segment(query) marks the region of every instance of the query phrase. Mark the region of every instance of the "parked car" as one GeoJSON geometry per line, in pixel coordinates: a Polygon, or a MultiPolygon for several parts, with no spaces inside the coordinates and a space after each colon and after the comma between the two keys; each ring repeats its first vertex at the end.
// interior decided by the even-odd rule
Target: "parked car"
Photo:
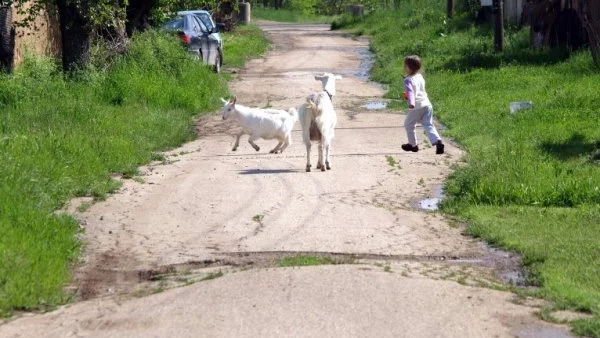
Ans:
{"type": "Polygon", "coordinates": [[[186,46],[190,54],[197,60],[201,60],[206,64],[212,66],[215,72],[219,73],[223,62],[222,40],[219,34],[219,26],[214,23],[208,12],[204,11],[187,11],[178,13],[178,16],[164,25],[165,29],[176,33],[179,38],[186,46]]]}
{"type": "Polygon", "coordinates": [[[220,48],[222,45],[222,40],[219,31],[223,29],[224,25],[222,24],[215,24],[211,15],[208,11],[202,10],[189,10],[185,11],[180,11],[176,14],[181,15],[193,14],[197,16],[208,32],[212,32],[211,34],[215,39],[219,41],[220,48]],[[217,28],[215,31],[215,27],[217,28]]]}

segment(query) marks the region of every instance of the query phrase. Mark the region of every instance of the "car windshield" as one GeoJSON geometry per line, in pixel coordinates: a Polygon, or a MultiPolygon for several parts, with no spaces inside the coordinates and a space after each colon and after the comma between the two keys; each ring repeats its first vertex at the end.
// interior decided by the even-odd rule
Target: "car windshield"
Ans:
{"type": "Polygon", "coordinates": [[[167,23],[166,23],[164,27],[167,29],[178,30],[183,30],[184,26],[184,19],[181,17],[179,17],[175,19],[167,23]]]}
{"type": "Polygon", "coordinates": [[[213,25],[211,19],[208,14],[204,13],[197,13],[196,15],[201,21],[208,31],[212,31],[213,27],[213,25]]]}

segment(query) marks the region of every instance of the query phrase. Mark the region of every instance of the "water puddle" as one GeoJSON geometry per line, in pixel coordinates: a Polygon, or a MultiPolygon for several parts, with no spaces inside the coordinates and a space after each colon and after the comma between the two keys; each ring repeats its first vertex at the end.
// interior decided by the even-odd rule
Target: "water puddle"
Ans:
{"type": "Polygon", "coordinates": [[[387,108],[387,102],[379,101],[373,101],[360,106],[360,107],[365,108],[369,110],[379,110],[387,108]]]}
{"type": "Polygon", "coordinates": [[[360,60],[359,68],[354,71],[352,75],[364,81],[368,81],[370,77],[370,72],[375,62],[375,55],[370,52],[368,48],[361,48],[356,51],[359,56],[360,60]]]}
{"type": "Polygon", "coordinates": [[[445,197],[443,190],[443,185],[435,185],[432,190],[431,196],[427,196],[429,197],[418,201],[418,208],[428,211],[435,211],[439,210],[439,206],[445,197]]]}
{"type": "MultiPolygon", "coordinates": [[[[493,248],[483,242],[479,244],[486,254],[482,257],[470,258],[460,258],[454,261],[461,263],[466,263],[491,268],[496,271],[498,277],[503,283],[518,287],[527,287],[527,277],[522,265],[520,256],[497,248],[493,248]]],[[[431,194],[426,198],[418,201],[417,207],[423,210],[430,211],[438,211],[440,204],[445,198],[442,185],[435,185],[432,190],[431,194]]]]}

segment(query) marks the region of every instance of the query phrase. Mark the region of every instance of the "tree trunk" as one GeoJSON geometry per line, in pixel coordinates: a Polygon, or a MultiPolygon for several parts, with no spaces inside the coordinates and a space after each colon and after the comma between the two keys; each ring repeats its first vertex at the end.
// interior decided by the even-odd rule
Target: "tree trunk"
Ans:
{"type": "Polygon", "coordinates": [[[150,18],[151,10],[158,4],[158,0],[130,0],[127,7],[126,22],[126,31],[128,36],[131,37],[133,33],[137,31],[141,32],[144,31],[150,27],[150,18]]]}
{"type": "Polygon", "coordinates": [[[15,31],[12,20],[12,8],[9,6],[0,7],[0,70],[8,73],[12,71],[14,59],[15,31]]]}
{"type": "Polygon", "coordinates": [[[67,72],[87,67],[90,62],[90,46],[91,26],[88,14],[88,5],[86,1],[63,0],[57,0],[57,6],[60,19],[60,28],[62,40],[62,54],[63,70],[67,72]]]}
{"type": "Polygon", "coordinates": [[[594,0],[581,0],[579,3],[578,13],[585,29],[587,30],[590,47],[594,61],[600,67],[600,1],[594,0]]]}

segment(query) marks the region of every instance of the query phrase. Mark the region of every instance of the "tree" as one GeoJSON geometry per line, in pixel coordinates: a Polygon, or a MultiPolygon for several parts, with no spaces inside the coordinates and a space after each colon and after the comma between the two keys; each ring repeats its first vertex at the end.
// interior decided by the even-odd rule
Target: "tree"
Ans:
{"type": "Polygon", "coordinates": [[[0,71],[10,72],[12,69],[14,57],[15,29],[12,22],[12,8],[8,5],[2,5],[0,2],[0,71]]]}
{"type": "Polygon", "coordinates": [[[124,14],[128,0],[2,0],[3,5],[15,7],[25,18],[17,24],[21,26],[28,26],[32,23],[42,10],[56,11],[59,17],[62,45],[62,56],[63,70],[68,72],[88,66],[90,61],[90,39],[95,29],[110,31],[112,29],[117,37],[125,34],[118,34],[120,27],[124,27],[124,14]]]}
{"type": "Polygon", "coordinates": [[[150,17],[153,9],[159,5],[159,0],[130,0],[126,10],[126,29],[128,36],[132,36],[135,31],[143,31],[147,29],[150,25],[150,17]]]}
{"type": "Polygon", "coordinates": [[[87,67],[90,61],[90,39],[92,31],[92,27],[89,12],[89,6],[87,1],[61,0],[57,0],[56,3],[60,21],[60,27],[62,43],[62,56],[63,70],[70,71],[87,67]]]}
{"type": "Polygon", "coordinates": [[[600,67],[600,1],[594,0],[580,0],[579,3],[578,14],[587,32],[591,51],[594,61],[600,67]]]}

